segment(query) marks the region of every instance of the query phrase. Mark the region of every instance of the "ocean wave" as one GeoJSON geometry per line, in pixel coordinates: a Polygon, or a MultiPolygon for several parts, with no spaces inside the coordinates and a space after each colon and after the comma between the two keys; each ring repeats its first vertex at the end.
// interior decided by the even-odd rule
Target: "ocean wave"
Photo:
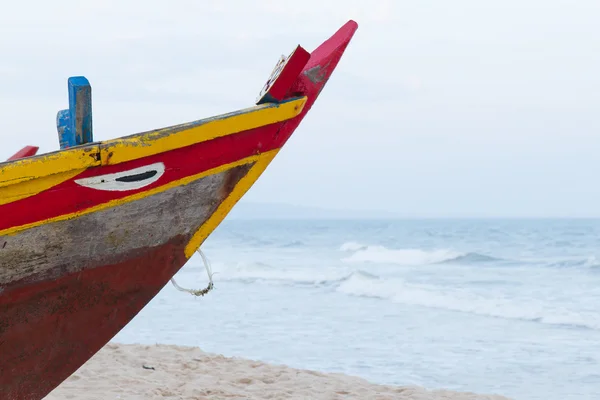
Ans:
{"type": "Polygon", "coordinates": [[[583,313],[546,306],[533,301],[526,303],[512,299],[485,297],[471,292],[421,285],[409,284],[399,279],[385,279],[357,274],[353,274],[336,286],[336,291],[348,295],[361,297],[378,298],[391,301],[396,303],[472,314],[498,318],[523,320],[552,325],[561,325],[589,329],[600,330],[600,314],[592,313],[583,313]]]}
{"type": "Polygon", "coordinates": [[[434,264],[450,260],[455,259],[463,254],[450,250],[441,249],[428,251],[417,249],[389,249],[383,246],[366,246],[356,251],[349,256],[341,260],[348,263],[376,263],[393,264],[407,266],[434,264]]]}
{"type": "Polygon", "coordinates": [[[340,251],[347,252],[352,252],[360,250],[362,250],[368,247],[359,243],[350,241],[352,242],[347,242],[343,244],[340,247],[340,251]]]}
{"type": "MultiPolygon", "coordinates": [[[[331,267],[309,268],[303,267],[280,267],[262,263],[240,263],[233,266],[213,265],[216,281],[266,285],[273,286],[316,287],[354,297],[376,298],[395,303],[497,318],[523,320],[552,325],[559,325],[600,330],[600,313],[581,313],[556,306],[545,304],[541,300],[508,298],[501,295],[483,295],[468,289],[409,283],[398,277],[380,276],[361,269],[331,267]]],[[[194,270],[194,274],[203,274],[202,269],[194,270]]]]}
{"type": "Polygon", "coordinates": [[[452,259],[443,261],[443,263],[457,263],[474,264],[483,263],[502,262],[506,260],[487,255],[474,252],[469,253],[463,254],[452,259]]]}
{"type": "Polygon", "coordinates": [[[305,246],[305,243],[301,241],[297,240],[295,241],[293,241],[281,244],[279,247],[284,248],[296,248],[305,246]]]}
{"type": "Polygon", "coordinates": [[[349,278],[353,273],[357,273],[371,277],[377,277],[364,271],[352,271],[347,269],[333,268],[321,268],[317,269],[309,268],[275,267],[261,263],[257,263],[249,264],[241,263],[231,267],[214,268],[220,281],[235,281],[249,283],[257,282],[280,285],[319,286],[335,285],[349,278]]]}
{"type": "Polygon", "coordinates": [[[499,261],[503,261],[502,259],[473,252],[465,253],[447,249],[428,250],[416,249],[391,249],[378,245],[365,245],[355,242],[346,242],[340,247],[340,251],[353,253],[341,260],[348,263],[375,263],[392,264],[404,266],[415,266],[448,263],[458,263],[469,264],[486,263],[499,261]]]}
{"type": "Polygon", "coordinates": [[[594,256],[590,256],[584,258],[584,257],[573,259],[563,260],[550,263],[550,267],[567,268],[592,268],[592,269],[596,268],[600,268],[600,261],[594,256]]]}

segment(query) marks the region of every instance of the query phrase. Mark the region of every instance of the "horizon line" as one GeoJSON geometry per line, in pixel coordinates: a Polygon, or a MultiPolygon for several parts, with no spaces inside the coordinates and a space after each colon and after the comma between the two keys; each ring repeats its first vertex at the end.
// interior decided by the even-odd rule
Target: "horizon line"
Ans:
{"type": "Polygon", "coordinates": [[[427,219],[600,219],[600,214],[596,215],[576,215],[554,214],[539,215],[531,214],[432,214],[410,213],[400,213],[383,209],[369,209],[335,208],[310,205],[279,202],[245,201],[237,204],[230,214],[235,214],[236,208],[239,212],[239,206],[250,206],[254,205],[263,206],[280,206],[292,208],[299,208],[310,209],[326,213],[331,212],[339,215],[311,217],[281,217],[277,216],[269,217],[265,216],[257,217],[245,217],[239,216],[235,218],[243,219],[344,219],[348,220],[357,219],[379,219],[394,220],[427,219]],[[358,213],[362,215],[355,216],[347,215],[339,216],[340,212],[341,214],[358,213]]]}

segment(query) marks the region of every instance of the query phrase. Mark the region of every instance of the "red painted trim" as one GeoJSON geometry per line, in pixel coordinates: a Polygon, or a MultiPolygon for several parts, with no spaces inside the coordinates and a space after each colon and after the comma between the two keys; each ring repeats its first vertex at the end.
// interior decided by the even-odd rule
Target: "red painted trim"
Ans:
{"type": "Polygon", "coordinates": [[[280,64],[278,64],[263,89],[264,93],[256,103],[261,104],[267,102],[279,102],[283,100],[305,66],[310,58],[310,53],[300,46],[299,46],[280,64]]]}
{"type": "Polygon", "coordinates": [[[285,122],[279,133],[282,137],[286,138],[281,144],[282,147],[310,110],[334,71],[351,39],[358,28],[358,24],[351,20],[344,25],[333,35],[312,52],[308,62],[294,84],[288,92],[286,98],[290,98],[294,96],[306,96],[307,100],[301,113],[294,118],[285,122]]]}
{"type": "Polygon", "coordinates": [[[13,161],[19,159],[36,155],[36,154],[39,149],[39,147],[33,146],[25,146],[20,150],[8,159],[7,161],[13,161]]]}

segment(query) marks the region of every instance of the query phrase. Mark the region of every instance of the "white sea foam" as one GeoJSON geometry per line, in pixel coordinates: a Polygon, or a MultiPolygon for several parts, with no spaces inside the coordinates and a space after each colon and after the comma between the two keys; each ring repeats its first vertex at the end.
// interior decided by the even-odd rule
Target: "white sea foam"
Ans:
{"type": "Polygon", "coordinates": [[[584,267],[592,268],[596,268],[600,267],[600,262],[595,256],[591,256],[587,258],[583,264],[584,267]]]}
{"type": "Polygon", "coordinates": [[[584,313],[546,305],[536,300],[525,301],[500,297],[486,297],[459,289],[450,289],[433,286],[412,284],[406,283],[400,279],[383,279],[363,274],[355,273],[339,284],[335,291],[349,295],[356,296],[380,298],[398,303],[493,317],[534,321],[541,323],[556,325],[568,325],[600,330],[600,314],[588,312],[584,313]]]}
{"type": "Polygon", "coordinates": [[[312,268],[274,267],[266,264],[256,263],[240,263],[232,267],[224,266],[217,269],[218,275],[218,279],[222,281],[239,281],[254,282],[259,281],[264,283],[297,285],[323,285],[341,281],[351,274],[350,270],[343,268],[312,268]]]}
{"type": "Polygon", "coordinates": [[[375,263],[392,264],[404,266],[413,266],[433,264],[453,260],[466,255],[466,254],[447,249],[430,250],[412,249],[389,249],[383,246],[375,245],[365,246],[355,242],[347,242],[342,245],[340,249],[347,252],[354,252],[350,256],[343,258],[343,261],[349,263],[375,263]]]}
{"type": "Polygon", "coordinates": [[[348,252],[352,252],[357,251],[368,247],[356,242],[350,241],[352,242],[347,242],[343,244],[340,248],[340,251],[348,252]]]}
{"type": "Polygon", "coordinates": [[[596,268],[600,267],[600,261],[596,256],[592,255],[587,257],[574,257],[561,259],[553,262],[549,262],[549,266],[553,267],[566,268],[596,268]]]}
{"type": "Polygon", "coordinates": [[[567,325],[600,330],[600,313],[574,311],[554,305],[546,304],[542,300],[530,299],[508,298],[498,294],[485,296],[464,289],[408,283],[399,278],[383,278],[360,269],[337,268],[333,267],[313,268],[279,268],[259,263],[249,264],[241,263],[231,267],[224,266],[215,270],[218,274],[216,280],[224,282],[250,282],[268,285],[277,285],[329,287],[342,295],[376,298],[396,303],[500,318],[533,321],[540,323],[556,325],[567,325]]]}

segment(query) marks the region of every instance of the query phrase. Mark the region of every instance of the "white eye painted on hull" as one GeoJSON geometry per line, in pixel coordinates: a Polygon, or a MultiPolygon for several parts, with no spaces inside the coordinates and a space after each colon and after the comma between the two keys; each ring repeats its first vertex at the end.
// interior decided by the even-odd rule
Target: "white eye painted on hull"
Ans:
{"type": "Polygon", "coordinates": [[[155,182],[164,174],[165,168],[163,162],[157,163],[116,173],[103,175],[75,180],[76,183],[82,186],[98,190],[113,191],[127,191],[140,189],[155,182]]]}

